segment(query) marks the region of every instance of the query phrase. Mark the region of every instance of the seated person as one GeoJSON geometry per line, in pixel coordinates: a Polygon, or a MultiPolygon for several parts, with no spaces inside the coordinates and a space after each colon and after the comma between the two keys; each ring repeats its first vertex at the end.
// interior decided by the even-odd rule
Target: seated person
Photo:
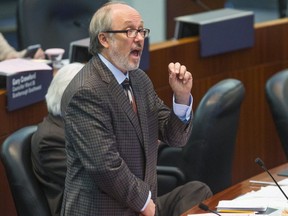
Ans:
{"type": "Polygon", "coordinates": [[[48,116],[38,125],[38,129],[32,137],[32,151],[31,155],[34,172],[37,178],[41,184],[47,199],[52,215],[60,215],[63,191],[66,172],[66,158],[64,134],[64,126],[60,114],[60,104],[62,95],[67,85],[83,66],[81,63],[72,63],[62,67],[55,75],[48,89],[48,91],[45,97],[48,110],[48,116]]]}
{"type": "MultiPolygon", "coordinates": [[[[0,33],[0,61],[1,61],[14,58],[23,58],[25,55],[27,51],[26,49],[25,49],[21,51],[17,51],[11,46],[9,44],[4,37],[2,33],[0,33]]],[[[40,48],[39,48],[33,57],[35,59],[45,59],[45,55],[42,49],[40,48]]]]}

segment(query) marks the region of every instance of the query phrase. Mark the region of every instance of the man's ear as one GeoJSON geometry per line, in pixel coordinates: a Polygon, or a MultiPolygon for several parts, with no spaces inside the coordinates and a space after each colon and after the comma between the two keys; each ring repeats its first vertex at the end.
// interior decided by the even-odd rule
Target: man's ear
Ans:
{"type": "Polygon", "coordinates": [[[109,46],[109,44],[107,36],[105,33],[99,33],[98,35],[98,39],[102,46],[106,48],[110,47],[109,46]]]}

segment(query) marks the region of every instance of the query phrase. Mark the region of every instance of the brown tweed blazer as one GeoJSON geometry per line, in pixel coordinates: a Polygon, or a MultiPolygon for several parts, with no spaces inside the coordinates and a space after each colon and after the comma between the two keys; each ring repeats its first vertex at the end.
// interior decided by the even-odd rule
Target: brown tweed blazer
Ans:
{"type": "Polygon", "coordinates": [[[191,123],[184,124],[178,118],[158,97],[148,76],[140,69],[128,73],[132,84],[133,92],[135,96],[138,111],[135,115],[124,93],[122,86],[118,84],[114,76],[97,56],[91,59],[75,77],[66,89],[62,98],[62,111],[65,123],[65,133],[67,157],[67,171],[62,209],[62,215],[72,216],[77,215],[118,216],[129,215],[137,215],[146,202],[150,189],[154,201],[156,201],[157,193],[157,177],[156,173],[158,138],[174,146],[184,146],[191,130],[191,123]]]}

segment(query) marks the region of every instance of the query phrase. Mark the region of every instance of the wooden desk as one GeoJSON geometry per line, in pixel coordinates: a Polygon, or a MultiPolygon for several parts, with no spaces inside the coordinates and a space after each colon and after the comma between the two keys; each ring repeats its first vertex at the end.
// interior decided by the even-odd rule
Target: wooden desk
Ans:
{"type": "MultiPolygon", "coordinates": [[[[271,182],[272,180],[269,175],[265,172],[262,173],[257,175],[232,186],[225,190],[216,194],[210,198],[203,202],[204,203],[209,206],[209,208],[214,210],[220,200],[231,200],[237,197],[253,190],[259,190],[260,186],[254,184],[254,185],[249,182],[249,180],[253,179],[254,180],[265,181],[269,181],[271,182]]],[[[288,170],[288,163],[286,163],[270,170],[269,170],[273,177],[278,181],[285,178],[277,175],[280,171],[284,170],[288,170]]],[[[198,208],[198,206],[195,206],[180,216],[187,216],[188,214],[205,213],[204,211],[198,208]]],[[[255,164],[256,168],[258,165],[255,164]]],[[[259,169],[261,170],[260,166],[259,169]]]]}

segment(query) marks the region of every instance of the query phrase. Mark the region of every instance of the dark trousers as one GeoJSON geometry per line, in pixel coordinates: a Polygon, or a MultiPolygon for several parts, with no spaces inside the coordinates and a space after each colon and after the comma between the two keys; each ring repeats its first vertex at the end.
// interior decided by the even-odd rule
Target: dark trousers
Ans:
{"type": "Polygon", "coordinates": [[[157,209],[156,208],[157,214],[157,216],[179,216],[194,206],[197,205],[204,200],[212,196],[212,193],[209,187],[205,184],[201,182],[197,181],[193,181],[185,184],[176,188],[172,191],[164,195],[157,198],[157,205],[156,203],[157,209]]]}

